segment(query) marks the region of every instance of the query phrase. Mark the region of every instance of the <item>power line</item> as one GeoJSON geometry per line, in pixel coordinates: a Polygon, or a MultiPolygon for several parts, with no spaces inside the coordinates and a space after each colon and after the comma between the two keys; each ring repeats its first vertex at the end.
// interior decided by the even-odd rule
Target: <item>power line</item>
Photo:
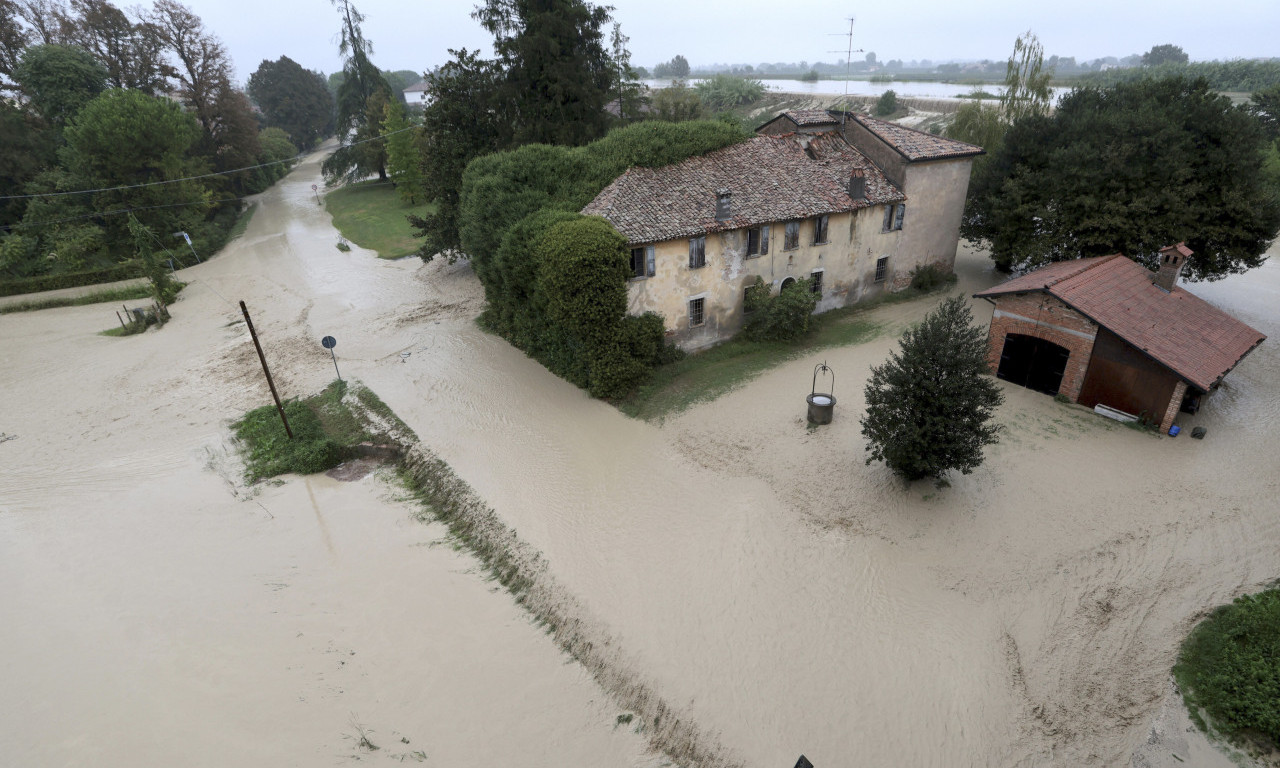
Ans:
{"type": "MultiPolygon", "coordinates": [[[[241,168],[175,179],[104,188],[18,195],[8,195],[0,196],[0,200],[27,199],[55,197],[82,194],[91,194],[171,184],[238,173],[285,163],[292,163],[302,159],[307,155],[299,154],[291,158],[269,162],[241,168]]],[[[343,145],[338,148],[346,148],[384,139],[392,135],[417,128],[419,126],[410,126],[402,129],[367,139],[343,145]]]]}
{"type": "Polygon", "coordinates": [[[29,227],[33,227],[130,213],[136,211],[181,207],[196,205],[210,205],[235,201],[245,201],[247,197],[233,197],[216,200],[206,200],[160,205],[135,207],[106,211],[95,212],[87,214],[37,222],[21,222],[10,225],[0,225],[0,230],[12,231],[29,227]]]}

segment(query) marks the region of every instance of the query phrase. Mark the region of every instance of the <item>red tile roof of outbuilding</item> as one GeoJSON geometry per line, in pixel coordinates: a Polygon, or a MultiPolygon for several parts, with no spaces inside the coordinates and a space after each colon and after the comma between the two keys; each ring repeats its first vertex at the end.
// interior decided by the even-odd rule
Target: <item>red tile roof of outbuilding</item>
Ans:
{"type": "Polygon", "coordinates": [[[1120,254],[1055,263],[974,295],[991,300],[1001,295],[1039,291],[1049,293],[1112,332],[1203,391],[1207,391],[1267,337],[1178,286],[1167,293],[1152,283],[1153,273],[1120,254]]]}
{"type": "Polygon", "coordinates": [[[856,113],[850,112],[847,116],[860,124],[908,160],[912,162],[974,156],[984,154],[985,150],[981,147],[917,130],[895,123],[856,113]]]}

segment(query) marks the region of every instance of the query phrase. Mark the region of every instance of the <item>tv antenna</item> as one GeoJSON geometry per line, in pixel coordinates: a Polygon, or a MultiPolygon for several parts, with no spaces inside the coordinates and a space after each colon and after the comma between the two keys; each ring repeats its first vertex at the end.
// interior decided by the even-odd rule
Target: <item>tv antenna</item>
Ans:
{"type": "MultiPolygon", "coordinates": [[[[851,74],[851,57],[853,52],[864,53],[863,49],[853,49],[852,44],[854,24],[856,17],[851,16],[846,19],[849,23],[849,29],[847,33],[828,33],[832,35],[843,36],[847,36],[847,49],[844,51],[846,64],[846,75],[844,87],[844,105],[845,109],[841,110],[841,124],[842,132],[847,118],[849,104],[848,93],[851,74]]],[[[842,53],[839,50],[829,51],[829,53],[842,53]]]]}

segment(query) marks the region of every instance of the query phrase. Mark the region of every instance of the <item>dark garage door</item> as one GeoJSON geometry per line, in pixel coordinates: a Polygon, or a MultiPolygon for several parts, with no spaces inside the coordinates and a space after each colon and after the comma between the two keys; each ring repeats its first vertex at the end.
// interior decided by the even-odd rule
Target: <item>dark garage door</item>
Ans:
{"type": "Polygon", "coordinates": [[[1062,380],[1070,353],[1068,349],[1048,341],[1033,336],[1007,333],[997,374],[999,378],[1048,394],[1057,394],[1062,380]]]}

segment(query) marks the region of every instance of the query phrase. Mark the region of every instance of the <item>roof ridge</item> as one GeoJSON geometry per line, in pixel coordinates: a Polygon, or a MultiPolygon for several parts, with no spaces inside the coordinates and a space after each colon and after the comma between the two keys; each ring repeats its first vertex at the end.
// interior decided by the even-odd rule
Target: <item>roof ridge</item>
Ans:
{"type": "Polygon", "coordinates": [[[1079,276],[1097,267],[1110,262],[1116,258],[1125,258],[1121,252],[1101,257],[1089,257],[1085,259],[1076,259],[1074,260],[1080,268],[1069,272],[1044,284],[1046,289],[1059,284],[1065,281],[1079,276]],[[1089,260],[1088,258],[1099,259],[1091,263],[1080,265],[1080,262],[1089,260]]]}

